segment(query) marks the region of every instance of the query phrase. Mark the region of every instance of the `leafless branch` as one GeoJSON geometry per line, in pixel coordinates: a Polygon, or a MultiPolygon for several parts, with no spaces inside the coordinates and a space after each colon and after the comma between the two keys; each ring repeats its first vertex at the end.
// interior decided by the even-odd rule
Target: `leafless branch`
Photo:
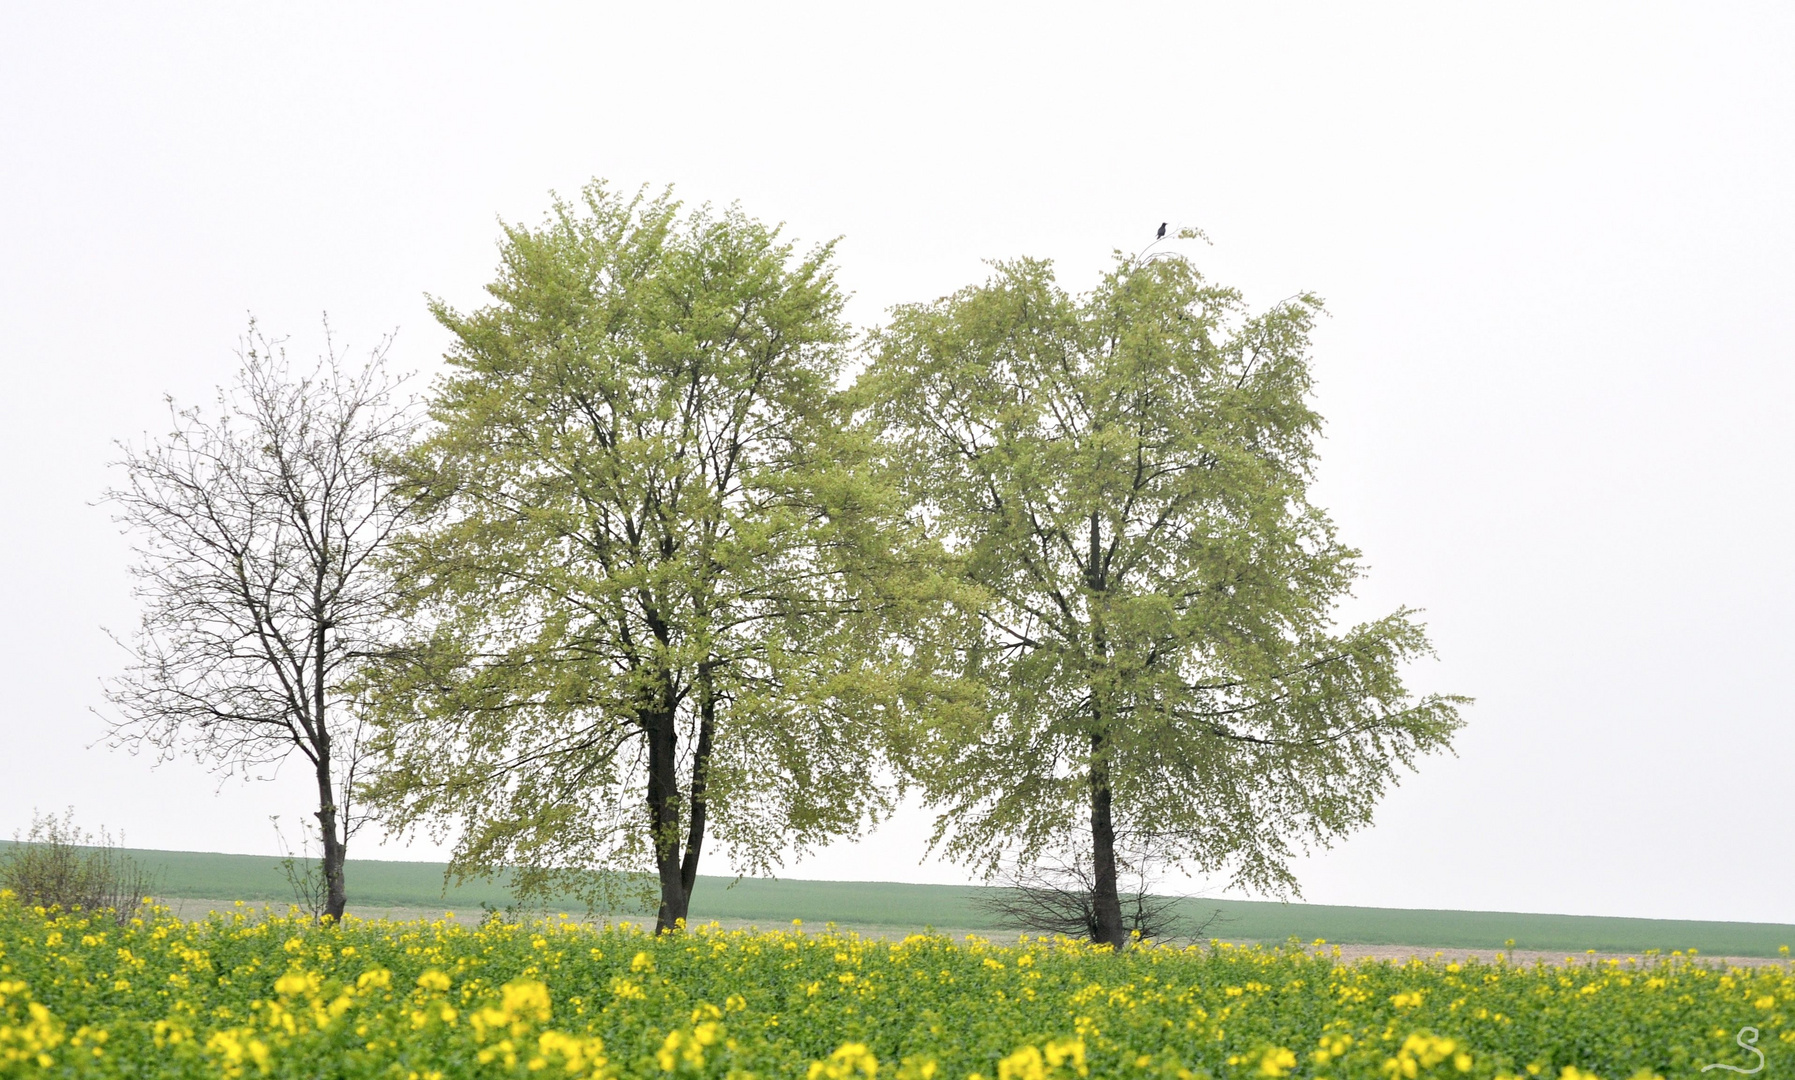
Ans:
{"type": "MultiPolygon", "coordinates": [[[[252,320],[235,385],[219,392],[212,410],[168,404],[170,430],[139,445],[120,444],[124,482],[104,495],[133,544],[133,574],[142,620],[125,645],[131,662],[107,687],[113,744],[154,750],[162,757],[187,750],[228,773],[252,775],[298,752],[311,763],[319,782],[319,820],[327,872],[340,877],[343,848],[358,823],[349,793],[364,746],[351,686],[367,661],[392,637],[392,589],[376,561],[410,511],[410,498],[384,468],[384,461],[409,440],[416,420],[384,366],[389,338],[359,368],[344,363],[326,331],[327,353],[310,372],[295,373],[281,343],[262,336],[252,320]]],[[[336,880],[329,913],[339,915],[341,882],[336,880]]]]}

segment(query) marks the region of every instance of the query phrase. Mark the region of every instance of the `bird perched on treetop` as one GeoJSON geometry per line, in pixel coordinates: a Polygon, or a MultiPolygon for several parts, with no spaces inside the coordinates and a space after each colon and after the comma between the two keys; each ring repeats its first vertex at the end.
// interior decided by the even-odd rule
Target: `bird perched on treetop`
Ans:
{"type": "Polygon", "coordinates": [[[1156,236],[1156,239],[1163,239],[1166,234],[1167,227],[1167,223],[1162,222],[1158,229],[1156,236]]]}

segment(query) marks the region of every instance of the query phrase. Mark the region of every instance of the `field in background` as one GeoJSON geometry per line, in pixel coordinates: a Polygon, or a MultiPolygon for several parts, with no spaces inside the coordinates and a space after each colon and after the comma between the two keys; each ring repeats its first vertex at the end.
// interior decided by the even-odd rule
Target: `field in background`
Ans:
{"type": "MultiPolygon", "coordinates": [[[[1694,950],[1713,955],[1773,957],[1781,945],[1795,945],[1795,925],[1459,911],[1394,909],[1226,900],[1186,900],[1195,922],[1220,911],[1205,935],[1238,941],[1282,942],[1293,936],[1306,942],[1321,938],[1333,943],[1473,949],[1500,949],[1509,938],[1522,950],[1628,952],[1694,950]]],[[[755,879],[701,877],[692,902],[693,919],[754,923],[771,928],[798,919],[815,926],[827,923],[867,930],[938,928],[998,933],[1006,929],[976,904],[980,888],[930,885],[755,879]]],[[[501,909],[512,900],[503,883],[488,881],[444,889],[443,863],[351,860],[347,866],[352,911],[403,908],[478,914],[483,903],[501,909]]],[[[171,898],[236,899],[285,905],[292,897],[278,859],[270,857],[141,850],[131,852],[157,874],[160,895],[171,898]]]]}

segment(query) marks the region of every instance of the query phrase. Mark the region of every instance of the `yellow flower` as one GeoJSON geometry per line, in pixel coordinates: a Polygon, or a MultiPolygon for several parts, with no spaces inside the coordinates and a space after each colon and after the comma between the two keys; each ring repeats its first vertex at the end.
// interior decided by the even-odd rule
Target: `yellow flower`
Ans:
{"type": "Polygon", "coordinates": [[[1081,1037],[1050,1040],[1041,1049],[1031,1045],[1024,1045],[998,1063],[998,1080],[1044,1080],[1064,1068],[1069,1068],[1081,1077],[1089,1074],[1085,1062],[1085,1046],[1081,1037]]]}
{"type": "Polygon", "coordinates": [[[673,1072],[682,1064],[695,1068],[702,1067],[704,1060],[703,1044],[692,1033],[676,1028],[668,1034],[662,1046],[657,1052],[657,1062],[662,1071],[673,1072]]]}
{"type": "Polygon", "coordinates": [[[811,1061],[806,1080],[849,1080],[857,1071],[869,1080],[876,1076],[878,1065],[876,1058],[864,1043],[845,1043],[834,1051],[826,1061],[811,1061]]]}
{"type": "MultiPolygon", "coordinates": [[[[1383,1069],[1387,1076],[1414,1080],[1422,1072],[1450,1060],[1459,1072],[1469,1072],[1473,1064],[1471,1056],[1457,1040],[1437,1037],[1425,1032],[1417,1032],[1407,1036],[1395,1057],[1384,1060],[1383,1069]]],[[[1537,1067],[1529,1066],[1530,1071],[1537,1071],[1537,1067]]]]}
{"type": "MultiPolygon", "coordinates": [[[[1046,1080],[1046,1066],[1041,1050],[1030,1045],[1022,1047],[1000,1061],[998,1067],[998,1080],[1046,1080]]],[[[815,1080],[816,1074],[813,1067],[812,1080],[815,1080]]]]}
{"type": "Polygon", "coordinates": [[[549,992],[545,984],[531,979],[519,978],[505,984],[501,989],[502,998],[501,1009],[511,1018],[544,1022],[549,1019],[551,1011],[549,992]]]}
{"type": "Polygon", "coordinates": [[[416,984],[420,989],[433,992],[445,992],[451,987],[451,981],[449,976],[439,970],[429,968],[417,977],[416,984]]]}
{"type": "Polygon", "coordinates": [[[299,971],[292,971],[277,979],[274,985],[275,992],[282,997],[295,997],[314,992],[321,986],[322,980],[318,974],[299,971]]]}
{"type": "Polygon", "coordinates": [[[239,1029],[225,1029],[213,1033],[208,1040],[205,1048],[208,1052],[221,1059],[221,1073],[228,1078],[234,1078],[243,1075],[245,1063],[253,1063],[261,1074],[269,1071],[269,1049],[249,1028],[239,1029]]]}
{"type": "Polygon", "coordinates": [[[587,1071],[602,1072],[608,1061],[603,1053],[605,1043],[597,1036],[585,1037],[571,1035],[550,1030],[538,1035],[538,1051],[541,1056],[538,1060],[560,1058],[564,1071],[577,1076],[587,1071]]]}
{"type": "Polygon", "coordinates": [[[1076,1073],[1082,1077],[1088,1074],[1085,1057],[1085,1046],[1082,1038],[1064,1038],[1049,1041],[1045,1047],[1045,1056],[1050,1067],[1058,1068],[1069,1063],[1076,1073]]]}
{"type": "MultiPolygon", "coordinates": [[[[370,988],[389,988],[391,984],[391,972],[383,968],[375,968],[367,970],[357,977],[356,986],[358,991],[364,991],[370,988]]],[[[353,950],[345,949],[345,956],[353,950]]]]}

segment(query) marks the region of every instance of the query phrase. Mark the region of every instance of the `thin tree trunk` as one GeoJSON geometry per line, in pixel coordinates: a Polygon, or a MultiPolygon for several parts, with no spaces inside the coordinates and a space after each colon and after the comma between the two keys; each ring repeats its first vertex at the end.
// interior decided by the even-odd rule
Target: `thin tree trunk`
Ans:
{"type": "Polygon", "coordinates": [[[1094,879],[1092,900],[1097,932],[1096,942],[1110,944],[1119,952],[1127,943],[1119,898],[1115,838],[1111,809],[1111,795],[1103,735],[1093,734],[1091,740],[1091,760],[1089,776],[1094,879]]]}
{"type": "Polygon", "coordinates": [[[340,832],[332,773],[333,742],[326,724],[326,660],[328,649],[328,617],[321,604],[314,604],[315,645],[312,652],[312,707],[316,728],[313,738],[317,756],[316,772],[320,802],[317,816],[320,824],[321,858],[326,891],[324,916],[339,925],[346,909],[345,854],[344,837],[340,832]]]}
{"type": "Polygon", "coordinates": [[[326,900],[323,914],[335,922],[340,922],[344,914],[346,903],[345,861],[346,849],[339,832],[338,809],[335,805],[328,740],[321,747],[316,773],[320,803],[316,816],[319,822],[322,848],[321,864],[326,887],[326,900]]]}
{"type": "Polygon", "coordinates": [[[672,709],[658,702],[653,711],[645,713],[643,718],[649,753],[648,799],[657,871],[661,895],[657,918],[657,932],[673,930],[686,918],[689,896],[683,882],[678,831],[680,815],[680,796],[676,768],[676,718],[672,709]]]}
{"type": "Polygon", "coordinates": [[[681,884],[688,909],[694,887],[705,835],[707,811],[706,793],[708,764],[712,749],[716,705],[709,663],[700,667],[698,682],[700,729],[694,756],[690,794],[690,824],[681,871],[681,884]]]}

